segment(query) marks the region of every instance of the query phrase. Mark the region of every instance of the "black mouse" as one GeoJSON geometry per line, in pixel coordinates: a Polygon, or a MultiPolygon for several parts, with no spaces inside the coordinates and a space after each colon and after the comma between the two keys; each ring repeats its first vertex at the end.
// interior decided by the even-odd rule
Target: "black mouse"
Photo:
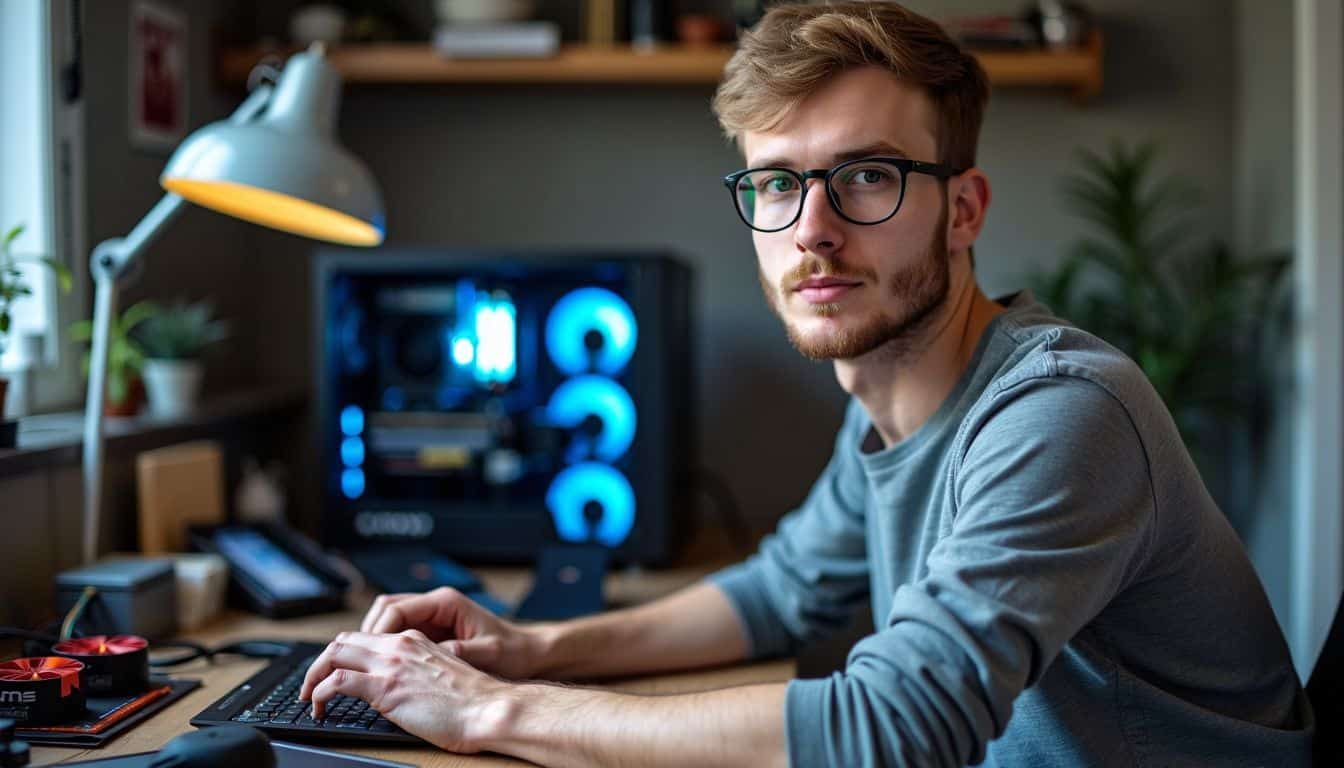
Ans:
{"type": "Polygon", "coordinates": [[[251,768],[275,768],[276,762],[274,753],[267,737],[257,729],[242,725],[221,725],[177,736],[166,744],[151,761],[150,768],[236,768],[242,764],[251,768]]]}

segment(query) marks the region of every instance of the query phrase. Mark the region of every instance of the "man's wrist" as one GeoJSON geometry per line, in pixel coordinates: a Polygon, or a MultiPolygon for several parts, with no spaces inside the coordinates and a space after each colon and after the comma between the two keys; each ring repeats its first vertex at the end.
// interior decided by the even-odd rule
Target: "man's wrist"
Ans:
{"type": "Polygon", "coordinates": [[[480,737],[473,746],[479,750],[524,757],[539,750],[560,747],[559,741],[567,738],[558,724],[551,720],[557,711],[572,711],[557,700],[567,695],[580,695],[593,692],[539,683],[517,683],[508,685],[495,700],[483,708],[480,737]]]}
{"type": "Polygon", "coordinates": [[[557,622],[546,623],[524,626],[525,641],[530,660],[530,677],[541,677],[551,674],[565,663],[560,657],[563,644],[564,624],[557,622]]]}

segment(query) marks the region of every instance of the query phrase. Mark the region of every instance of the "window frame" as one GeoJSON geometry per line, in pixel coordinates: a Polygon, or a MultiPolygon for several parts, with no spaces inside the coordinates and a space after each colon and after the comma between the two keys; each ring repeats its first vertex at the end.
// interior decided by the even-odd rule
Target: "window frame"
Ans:
{"type": "MultiPolygon", "coordinates": [[[[53,276],[44,269],[32,284],[35,296],[41,296],[44,340],[42,359],[32,373],[31,407],[34,413],[79,408],[84,392],[80,353],[70,345],[68,329],[73,320],[87,315],[89,293],[84,220],[84,179],[83,100],[80,91],[80,34],[78,20],[71,15],[81,4],[56,0],[36,0],[40,36],[38,98],[40,189],[44,214],[36,228],[28,221],[28,231],[14,244],[16,253],[39,253],[65,265],[74,277],[72,291],[62,295],[53,276]]],[[[31,10],[16,2],[0,12],[25,13],[31,10]]],[[[0,227],[14,226],[18,221],[0,221],[0,227]]],[[[0,174],[0,184],[17,176],[0,174]]],[[[4,83],[0,81],[0,98],[4,98],[4,83]]],[[[11,346],[18,339],[10,337],[11,346]]]]}

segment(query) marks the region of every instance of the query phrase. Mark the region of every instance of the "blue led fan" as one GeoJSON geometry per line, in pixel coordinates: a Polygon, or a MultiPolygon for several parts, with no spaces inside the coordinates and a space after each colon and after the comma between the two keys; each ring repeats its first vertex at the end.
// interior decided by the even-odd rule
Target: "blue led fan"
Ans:
{"type": "Polygon", "coordinates": [[[572,291],[560,299],[549,313],[546,324],[546,347],[555,366],[569,376],[594,371],[608,375],[619,374],[631,359],[637,342],[637,327],[632,310],[621,297],[609,290],[596,287],[586,287],[572,291]]]}
{"type": "Polygon", "coordinates": [[[555,390],[546,408],[547,418],[556,426],[579,430],[566,452],[566,459],[571,463],[593,458],[608,462],[615,462],[630,448],[636,429],[636,414],[634,402],[625,389],[611,379],[594,375],[582,375],[564,382],[555,390]]]}
{"type": "Polygon", "coordinates": [[[586,462],[568,467],[558,474],[547,491],[546,504],[551,512],[559,537],[566,542],[583,543],[594,540],[609,547],[616,547],[626,539],[633,528],[635,520],[635,499],[633,490],[626,478],[614,467],[594,462],[586,462]]]}

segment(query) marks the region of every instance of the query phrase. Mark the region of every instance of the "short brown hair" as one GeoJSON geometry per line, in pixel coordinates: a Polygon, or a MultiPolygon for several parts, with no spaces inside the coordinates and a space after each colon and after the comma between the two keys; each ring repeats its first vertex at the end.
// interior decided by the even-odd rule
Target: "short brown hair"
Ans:
{"type": "Polygon", "coordinates": [[[744,33],[713,100],[713,109],[729,140],[738,141],[743,130],[764,131],[778,125],[791,109],[831,77],[847,69],[867,65],[882,66],[903,81],[920,88],[932,102],[936,118],[937,161],[962,171],[975,165],[978,136],[988,96],[988,80],[977,60],[962,50],[936,23],[891,1],[783,5],[770,10],[756,26],[744,33]]]}

